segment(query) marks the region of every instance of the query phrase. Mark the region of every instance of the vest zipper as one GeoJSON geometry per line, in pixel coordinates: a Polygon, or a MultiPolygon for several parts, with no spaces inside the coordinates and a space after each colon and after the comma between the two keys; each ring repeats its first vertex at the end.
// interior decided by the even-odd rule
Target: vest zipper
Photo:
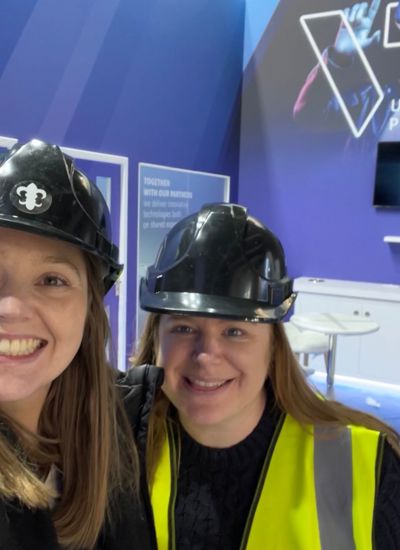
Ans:
{"type": "Polygon", "coordinates": [[[266,455],[259,478],[256,489],[247,518],[240,545],[239,550],[245,550],[246,548],[253,520],[264,484],[266,476],[274,449],[282,428],[286,415],[282,412],[279,418],[270,444],[267,451],[266,455]]]}
{"type": "Polygon", "coordinates": [[[177,485],[179,468],[180,458],[180,437],[179,430],[174,429],[173,422],[167,419],[167,432],[170,448],[171,479],[171,490],[168,511],[168,528],[169,530],[168,545],[169,550],[175,550],[176,548],[175,513],[175,506],[177,494],[177,485]]]}
{"type": "Polygon", "coordinates": [[[385,436],[381,433],[379,437],[377,454],[376,461],[375,474],[376,486],[375,495],[374,510],[372,526],[372,549],[374,550],[376,549],[376,545],[375,538],[376,540],[375,529],[375,521],[376,505],[379,485],[381,472],[385,440],[385,436]]]}

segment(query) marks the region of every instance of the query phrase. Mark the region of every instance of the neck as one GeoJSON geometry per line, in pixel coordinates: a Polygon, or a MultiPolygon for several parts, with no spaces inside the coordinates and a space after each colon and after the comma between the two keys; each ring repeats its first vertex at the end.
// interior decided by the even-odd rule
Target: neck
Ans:
{"type": "Polygon", "coordinates": [[[244,440],[254,430],[261,418],[266,404],[266,397],[265,392],[261,392],[259,397],[242,410],[237,415],[219,423],[209,424],[195,424],[179,413],[180,421],[183,427],[190,436],[201,445],[214,448],[226,448],[231,447],[244,440]]]}
{"type": "Polygon", "coordinates": [[[21,425],[25,428],[33,433],[38,433],[38,426],[40,414],[44,404],[48,390],[48,388],[42,388],[41,391],[34,394],[25,399],[14,401],[8,401],[0,403],[0,408],[8,417],[21,425]]]}

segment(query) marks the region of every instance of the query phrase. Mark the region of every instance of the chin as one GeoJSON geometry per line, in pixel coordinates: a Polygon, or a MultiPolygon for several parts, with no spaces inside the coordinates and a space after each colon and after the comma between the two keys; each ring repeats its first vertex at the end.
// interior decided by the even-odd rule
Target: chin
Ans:
{"type": "Polygon", "coordinates": [[[32,394],[32,390],[25,390],[27,391],[18,390],[12,391],[14,390],[9,390],[6,392],[1,392],[0,395],[0,409],[2,404],[11,403],[17,403],[18,401],[22,401],[29,398],[32,394]]]}
{"type": "Polygon", "coordinates": [[[29,402],[29,400],[35,400],[37,395],[40,394],[43,387],[44,386],[40,384],[33,386],[32,381],[20,380],[22,381],[14,381],[14,383],[1,384],[0,388],[0,409],[2,403],[8,403],[29,402]]]}
{"type": "Polygon", "coordinates": [[[210,427],[218,424],[224,419],[219,416],[215,414],[212,414],[208,411],[201,412],[187,411],[185,414],[186,419],[191,423],[199,426],[210,427]]]}

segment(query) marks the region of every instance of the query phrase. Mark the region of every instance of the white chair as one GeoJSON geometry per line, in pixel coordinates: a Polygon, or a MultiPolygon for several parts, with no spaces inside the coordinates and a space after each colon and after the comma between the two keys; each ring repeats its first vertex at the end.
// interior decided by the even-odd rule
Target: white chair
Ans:
{"type": "Polygon", "coordinates": [[[325,367],[327,364],[327,353],[329,350],[329,337],[324,334],[309,330],[301,330],[289,321],[284,323],[285,332],[292,350],[298,359],[300,365],[307,376],[311,375],[315,370],[309,367],[309,354],[313,355],[324,354],[325,367]]]}

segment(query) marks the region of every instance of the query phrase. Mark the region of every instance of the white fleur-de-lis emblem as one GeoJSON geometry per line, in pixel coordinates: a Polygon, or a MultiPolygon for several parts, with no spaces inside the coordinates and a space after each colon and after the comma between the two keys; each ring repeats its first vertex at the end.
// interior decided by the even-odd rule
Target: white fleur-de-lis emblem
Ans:
{"type": "Polygon", "coordinates": [[[45,190],[39,188],[35,183],[31,182],[26,186],[21,186],[17,187],[16,194],[20,197],[19,202],[22,205],[29,211],[33,211],[37,208],[41,208],[43,204],[43,200],[46,198],[47,194],[45,190]]]}
{"type": "Polygon", "coordinates": [[[50,207],[52,203],[52,195],[46,190],[45,186],[28,180],[24,182],[20,182],[13,187],[10,192],[10,199],[13,205],[20,211],[25,213],[34,215],[46,212],[50,207]]]}

